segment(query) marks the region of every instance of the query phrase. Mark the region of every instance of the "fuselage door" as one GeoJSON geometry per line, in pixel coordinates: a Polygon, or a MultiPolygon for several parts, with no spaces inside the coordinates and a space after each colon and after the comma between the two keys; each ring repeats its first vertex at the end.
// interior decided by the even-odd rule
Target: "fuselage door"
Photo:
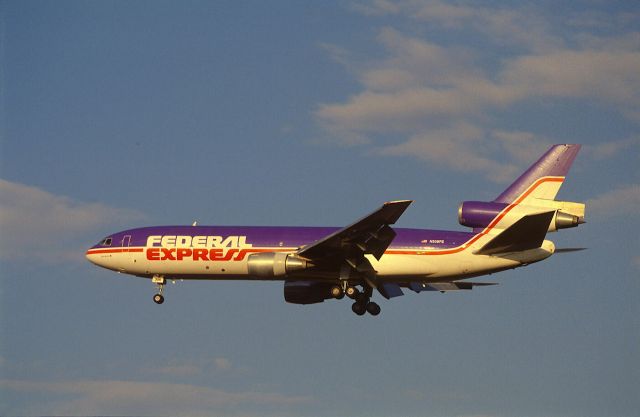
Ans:
{"type": "Polygon", "coordinates": [[[121,262],[120,271],[125,272],[129,269],[132,262],[132,254],[130,251],[131,235],[125,235],[122,240],[122,247],[121,262]]]}
{"type": "Polygon", "coordinates": [[[129,252],[129,248],[131,240],[131,235],[126,235],[123,237],[122,244],[123,252],[129,252]]]}

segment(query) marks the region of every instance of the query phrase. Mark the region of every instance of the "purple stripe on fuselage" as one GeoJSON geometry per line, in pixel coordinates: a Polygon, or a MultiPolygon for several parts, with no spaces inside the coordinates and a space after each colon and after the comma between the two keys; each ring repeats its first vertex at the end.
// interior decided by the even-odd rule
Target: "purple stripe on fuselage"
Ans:
{"type": "MultiPolygon", "coordinates": [[[[108,236],[112,239],[111,246],[115,248],[125,246],[137,247],[146,246],[148,236],[220,236],[224,238],[231,236],[246,236],[246,243],[256,247],[298,247],[310,244],[327,236],[340,229],[336,227],[280,227],[258,226],[161,226],[157,227],[147,227],[122,231],[108,236]]],[[[443,249],[459,246],[473,237],[474,233],[421,229],[413,229],[395,228],[397,235],[388,249],[417,248],[425,247],[443,249]]],[[[105,246],[98,244],[91,249],[105,248],[105,246]]]]}
{"type": "Polygon", "coordinates": [[[565,177],[569,170],[581,147],[579,144],[559,144],[553,146],[537,161],[500,195],[493,202],[506,203],[511,203],[527,189],[532,184],[538,179],[542,177],[549,176],[565,177]]]}

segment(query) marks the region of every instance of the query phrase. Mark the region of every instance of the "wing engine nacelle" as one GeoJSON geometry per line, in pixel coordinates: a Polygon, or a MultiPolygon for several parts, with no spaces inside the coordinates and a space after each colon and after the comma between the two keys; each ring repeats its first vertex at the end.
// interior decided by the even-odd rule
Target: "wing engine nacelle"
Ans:
{"type": "Polygon", "coordinates": [[[284,297],[286,302],[296,304],[312,304],[322,302],[327,299],[332,298],[330,289],[333,285],[331,283],[307,281],[285,281],[284,286],[284,297]]]}
{"type": "Polygon", "coordinates": [[[301,271],[313,265],[307,260],[290,253],[274,252],[266,252],[253,254],[249,256],[247,262],[249,275],[258,278],[271,279],[279,277],[283,277],[293,272],[301,271]]]}
{"type": "MultiPolygon", "coordinates": [[[[505,214],[506,218],[513,217],[514,221],[525,215],[540,212],[555,210],[555,214],[549,226],[548,232],[555,231],[561,229],[576,227],[580,224],[584,223],[584,217],[585,205],[582,203],[566,202],[551,200],[535,199],[535,205],[518,205],[514,206],[505,214]]],[[[479,229],[487,227],[493,220],[497,216],[509,205],[505,203],[473,201],[465,201],[459,205],[458,212],[458,220],[461,225],[479,229]]]]}

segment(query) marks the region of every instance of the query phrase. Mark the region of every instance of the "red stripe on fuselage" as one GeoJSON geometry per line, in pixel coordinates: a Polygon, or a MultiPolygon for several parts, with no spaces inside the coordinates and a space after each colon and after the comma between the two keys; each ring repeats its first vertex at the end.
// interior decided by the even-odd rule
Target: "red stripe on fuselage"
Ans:
{"type": "MultiPolygon", "coordinates": [[[[297,248],[286,248],[279,247],[275,248],[261,248],[249,249],[227,248],[225,249],[234,251],[232,260],[237,261],[243,260],[248,254],[270,252],[293,252],[297,248]]],[[[148,248],[144,247],[134,247],[136,248],[102,249],[101,248],[95,249],[91,249],[86,252],[87,255],[105,254],[114,253],[139,253],[144,252],[145,249],[168,249],[172,250],[185,249],[200,249],[198,248],[172,248],[152,247],[148,248]]],[[[201,248],[208,251],[211,249],[217,249],[221,250],[226,248],[201,248]]],[[[193,252],[192,251],[187,257],[193,257],[193,252]]],[[[183,255],[180,260],[181,260],[186,256],[183,255]]]]}
{"type": "Polygon", "coordinates": [[[117,249],[90,249],[85,253],[88,255],[96,254],[115,253],[122,253],[139,252],[143,252],[143,248],[121,248],[117,249]]]}
{"type": "Polygon", "coordinates": [[[508,213],[512,209],[518,205],[540,185],[546,182],[563,182],[565,177],[544,177],[539,179],[528,189],[512,203],[508,206],[497,216],[492,221],[483,231],[473,236],[470,240],[459,246],[451,249],[441,250],[404,251],[400,251],[390,250],[385,252],[385,254],[405,254],[428,255],[442,255],[456,253],[462,251],[490,232],[508,213]]]}

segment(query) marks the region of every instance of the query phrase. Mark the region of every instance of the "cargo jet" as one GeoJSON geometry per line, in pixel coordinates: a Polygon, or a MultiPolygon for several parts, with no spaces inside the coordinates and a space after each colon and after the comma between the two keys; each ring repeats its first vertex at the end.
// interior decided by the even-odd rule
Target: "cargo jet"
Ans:
{"type": "Polygon", "coordinates": [[[470,232],[399,228],[391,228],[411,203],[411,200],[389,201],[369,215],[344,228],[318,227],[281,227],[177,226],[146,227],[127,230],[109,235],[85,252],[87,259],[96,265],[118,272],[150,279],[159,289],[152,299],[158,304],[164,303],[163,290],[167,280],[271,280],[284,282],[284,298],[288,303],[309,304],[347,297],[352,300],[352,311],[358,315],[380,314],[380,306],[371,300],[375,292],[387,299],[403,295],[403,288],[416,292],[468,290],[495,283],[473,282],[466,279],[528,265],[545,259],[557,252],[577,249],[556,250],[553,242],[545,239],[547,233],[584,224],[585,207],[583,203],[556,201],[555,198],[580,147],[574,143],[553,146],[512,184],[493,201],[466,201],[459,205],[458,220],[461,225],[473,228],[470,232]]]}

